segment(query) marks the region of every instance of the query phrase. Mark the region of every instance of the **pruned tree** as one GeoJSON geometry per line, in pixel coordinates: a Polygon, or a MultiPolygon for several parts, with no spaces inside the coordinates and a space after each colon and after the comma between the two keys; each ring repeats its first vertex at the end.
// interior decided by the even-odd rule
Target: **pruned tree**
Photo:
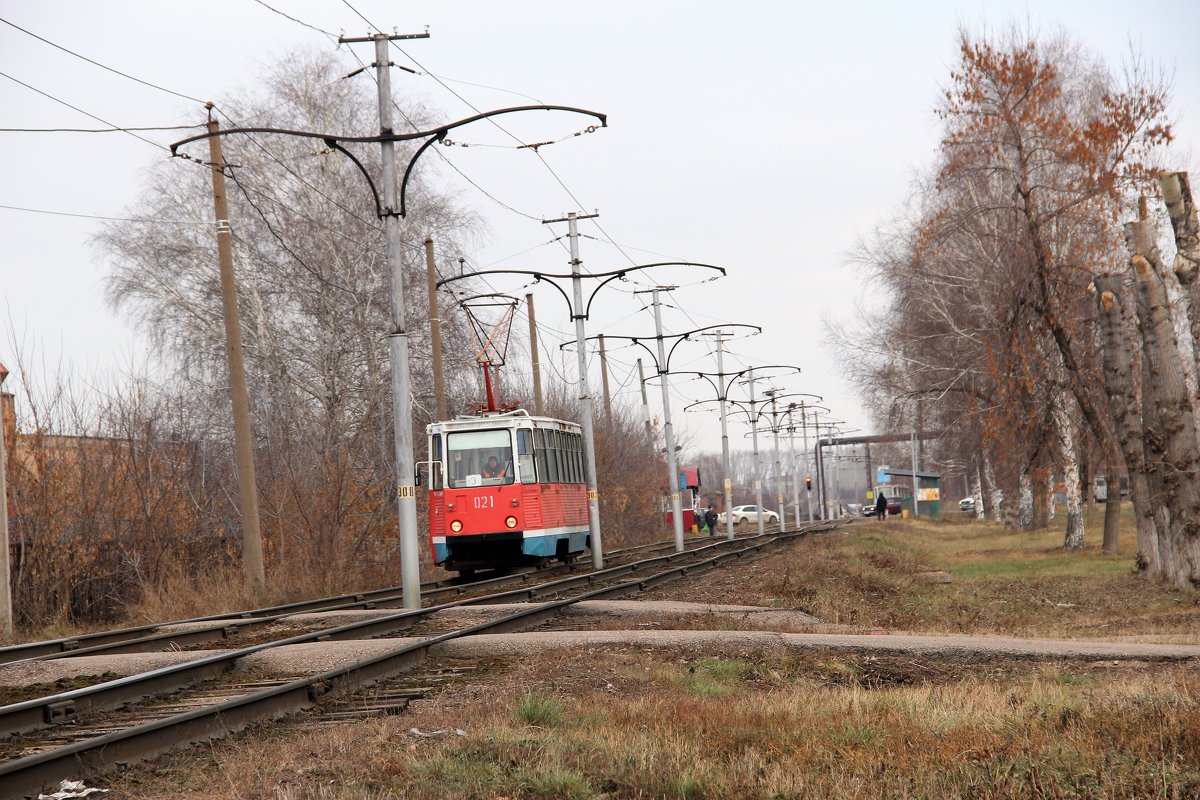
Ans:
{"type": "MultiPolygon", "coordinates": [[[[1067,488],[1065,547],[1076,548],[1085,544],[1080,485],[1090,440],[1098,443],[1111,472],[1123,457],[1101,378],[1101,330],[1089,291],[1093,275],[1111,269],[1120,248],[1119,217],[1153,181],[1156,150],[1170,140],[1165,83],[1136,64],[1120,79],[1062,34],[1044,39],[1013,27],[995,36],[959,32],[960,58],[937,111],[945,129],[933,175],[919,186],[910,212],[859,259],[892,291],[893,303],[871,325],[867,346],[881,363],[861,375],[878,404],[886,395],[923,396],[948,429],[964,431],[960,453],[981,453],[982,474],[994,474],[1008,524],[1035,524],[1048,517],[1046,497],[1057,473],[1067,488]]],[[[1116,551],[1116,517],[1107,518],[1104,549],[1116,551]]]]}

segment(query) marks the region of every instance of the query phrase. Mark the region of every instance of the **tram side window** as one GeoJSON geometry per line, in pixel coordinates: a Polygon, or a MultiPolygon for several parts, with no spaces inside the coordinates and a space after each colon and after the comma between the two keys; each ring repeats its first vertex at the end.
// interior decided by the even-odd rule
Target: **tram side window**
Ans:
{"type": "Polygon", "coordinates": [[[534,470],[534,461],[533,432],[525,429],[517,429],[516,433],[517,441],[518,465],[521,482],[525,484],[537,483],[537,477],[534,470]]]}
{"type": "Polygon", "coordinates": [[[576,483],[582,483],[586,482],[585,475],[584,460],[581,434],[576,433],[572,435],[575,459],[577,467],[576,474],[576,483]]]}
{"type": "Polygon", "coordinates": [[[576,467],[575,474],[575,483],[581,483],[585,482],[581,435],[574,432],[571,436],[573,456],[576,467]]]}
{"type": "Polygon", "coordinates": [[[443,480],[442,471],[443,464],[442,443],[442,438],[441,434],[434,434],[431,439],[430,454],[430,462],[429,488],[435,491],[443,489],[442,480],[443,480]]]}
{"type": "Polygon", "coordinates": [[[562,481],[560,454],[557,431],[546,431],[547,443],[548,478],[550,483],[558,483],[562,481]]]}
{"type": "Polygon", "coordinates": [[[544,437],[544,431],[540,429],[533,430],[535,458],[538,482],[543,483],[548,483],[548,471],[546,449],[544,437]]]}
{"type": "Polygon", "coordinates": [[[564,461],[568,464],[564,477],[564,482],[569,483],[573,483],[577,482],[576,475],[576,462],[573,444],[573,435],[568,432],[560,432],[562,442],[564,461]]]}

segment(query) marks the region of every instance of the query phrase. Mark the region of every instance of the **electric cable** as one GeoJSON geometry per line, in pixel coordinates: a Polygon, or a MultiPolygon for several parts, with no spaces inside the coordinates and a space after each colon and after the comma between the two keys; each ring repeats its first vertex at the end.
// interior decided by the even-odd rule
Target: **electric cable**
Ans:
{"type": "Polygon", "coordinates": [[[242,193],[250,206],[262,220],[271,234],[283,249],[299,264],[322,284],[354,296],[355,292],[350,288],[328,279],[317,270],[311,266],[293,250],[276,230],[260,207],[254,202],[238,177],[236,169],[227,165],[225,171],[242,193]]]}
{"type": "Polygon", "coordinates": [[[8,79],[36,93],[106,125],[117,129],[156,148],[169,152],[169,148],[144,137],[128,129],[121,128],[106,120],[32,86],[4,72],[0,72],[0,76],[8,79]]]}
{"type": "Polygon", "coordinates": [[[204,226],[211,225],[211,223],[188,222],[189,221],[144,218],[116,217],[42,209],[0,204],[0,209],[69,217],[110,221],[147,223],[173,225],[199,225],[204,226]]]}
{"type": "Polygon", "coordinates": [[[276,14],[302,26],[323,34],[328,37],[332,38],[336,41],[337,36],[331,32],[322,29],[309,23],[303,21],[280,10],[271,6],[262,0],[253,0],[259,5],[276,14]]]}
{"type": "Polygon", "coordinates": [[[103,69],[138,83],[181,98],[202,104],[206,101],[184,94],[133,76],[87,57],[29,31],[6,19],[0,18],[0,21],[42,42],[103,69]]]}
{"type": "Polygon", "coordinates": [[[67,128],[0,128],[0,132],[21,133],[106,133],[140,131],[144,132],[155,131],[190,130],[205,127],[201,125],[181,125],[179,126],[138,126],[114,127],[99,129],[67,128]]]}

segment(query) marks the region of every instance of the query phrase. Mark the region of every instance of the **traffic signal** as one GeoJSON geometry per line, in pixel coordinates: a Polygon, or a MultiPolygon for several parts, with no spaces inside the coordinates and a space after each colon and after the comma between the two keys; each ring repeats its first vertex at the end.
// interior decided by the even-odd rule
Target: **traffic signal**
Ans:
{"type": "Polygon", "coordinates": [[[805,479],[806,487],[807,491],[812,492],[812,476],[806,476],[805,479]]]}

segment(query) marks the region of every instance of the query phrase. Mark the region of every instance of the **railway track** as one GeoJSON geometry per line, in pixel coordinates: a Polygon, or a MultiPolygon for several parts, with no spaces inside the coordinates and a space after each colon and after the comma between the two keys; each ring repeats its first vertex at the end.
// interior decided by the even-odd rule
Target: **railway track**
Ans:
{"type": "MultiPolygon", "coordinates": [[[[289,616],[302,613],[401,607],[403,603],[402,587],[393,586],[376,590],[327,597],[249,610],[175,620],[57,639],[0,647],[0,665],[43,659],[107,653],[131,653],[193,648],[216,643],[226,643],[277,624],[289,616]]],[[[544,579],[550,576],[578,572],[584,569],[577,564],[558,564],[538,569],[530,568],[472,581],[453,579],[424,582],[421,586],[422,603],[440,603],[452,598],[469,596],[483,592],[489,588],[544,579]]],[[[648,552],[673,549],[673,541],[654,543],[613,551],[609,555],[609,562],[620,562],[648,552]]],[[[700,547],[710,542],[689,542],[700,547]]]]}
{"type": "Polygon", "coordinates": [[[553,619],[563,608],[583,600],[613,598],[642,592],[661,584],[755,555],[772,545],[836,526],[826,522],[792,531],[734,540],[717,540],[686,551],[655,556],[599,570],[496,593],[478,595],[221,652],[198,654],[196,659],[103,683],[0,707],[0,758],[0,799],[33,796],[64,778],[89,776],[187,744],[235,732],[252,723],[308,709],[341,698],[403,672],[423,660],[430,649],[452,639],[482,633],[498,633],[529,629],[553,619]],[[310,642],[390,637],[428,621],[438,612],[465,605],[542,601],[489,621],[460,627],[417,640],[406,639],[358,661],[313,675],[249,683],[228,674],[239,660],[266,649],[310,642]]]}

